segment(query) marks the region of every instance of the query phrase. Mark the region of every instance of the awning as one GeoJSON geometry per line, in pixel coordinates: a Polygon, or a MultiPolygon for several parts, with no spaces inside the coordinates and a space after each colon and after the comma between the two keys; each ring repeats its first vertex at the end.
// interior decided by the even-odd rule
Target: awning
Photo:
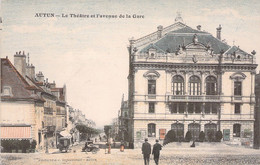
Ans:
{"type": "Polygon", "coordinates": [[[31,127],[20,127],[12,126],[8,127],[2,126],[0,128],[0,135],[1,139],[30,139],[31,137],[31,127]]]}
{"type": "Polygon", "coordinates": [[[70,133],[66,131],[62,131],[61,130],[60,135],[64,137],[71,138],[72,137],[70,133]]]}

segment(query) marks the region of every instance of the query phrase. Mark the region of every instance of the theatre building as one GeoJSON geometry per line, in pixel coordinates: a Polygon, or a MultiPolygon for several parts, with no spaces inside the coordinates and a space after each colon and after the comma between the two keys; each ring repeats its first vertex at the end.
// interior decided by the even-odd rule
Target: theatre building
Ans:
{"type": "Polygon", "coordinates": [[[219,24],[216,29],[216,37],[209,33],[202,30],[200,24],[195,30],[182,22],[182,18],[179,16],[175,19],[175,23],[167,27],[158,26],[155,32],[138,39],[131,39],[129,47],[129,74],[128,78],[129,84],[129,112],[131,129],[130,130],[130,137],[135,147],[139,147],[146,136],[151,143],[156,139],[163,140],[167,131],[174,129],[176,135],[179,139],[183,139],[188,131],[190,131],[193,139],[198,140],[200,131],[204,131],[206,140],[209,140],[209,135],[214,134],[219,130],[223,133],[223,137],[222,141],[231,142],[240,142],[247,141],[252,142],[254,131],[254,118],[255,96],[254,90],[255,82],[255,70],[257,66],[255,59],[255,51],[248,53],[244,51],[238,46],[230,46],[221,39],[221,32],[222,28],[219,24]]]}

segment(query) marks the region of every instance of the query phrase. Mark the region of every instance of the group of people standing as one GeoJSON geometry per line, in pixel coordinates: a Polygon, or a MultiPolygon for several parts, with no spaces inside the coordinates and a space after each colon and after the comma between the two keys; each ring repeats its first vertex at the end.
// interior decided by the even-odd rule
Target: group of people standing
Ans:
{"type": "MultiPolygon", "coordinates": [[[[151,145],[152,144],[148,143],[148,138],[146,138],[145,141],[145,143],[143,143],[142,148],[142,152],[144,160],[144,164],[147,165],[149,165],[151,150],[151,145]]],[[[159,140],[156,140],[156,144],[154,144],[152,152],[152,155],[154,155],[154,160],[156,164],[157,165],[158,165],[159,161],[160,151],[162,149],[162,145],[160,143],[159,145],[159,140]]]]}

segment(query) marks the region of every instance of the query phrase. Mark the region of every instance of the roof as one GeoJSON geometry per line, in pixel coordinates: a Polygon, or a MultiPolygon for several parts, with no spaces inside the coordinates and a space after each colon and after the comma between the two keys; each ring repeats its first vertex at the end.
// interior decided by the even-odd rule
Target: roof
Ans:
{"type": "Polygon", "coordinates": [[[185,27],[184,27],[180,29],[173,31],[171,32],[176,33],[206,33],[209,34],[206,32],[197,30],[190,28],[192,27],[187,26],[185,27]]]}
{"type": "Polygon", "coordinates": [[[61,101],[65,101],[65,99],[64,88],[51,88],[51,91],[54,92],[59,92],[59,98],[57,98],[61,101]]]}
{"type": "MultiPolygon", "coordinates": [[[[230,47],[230,46],[216,38],[211,35],[210,33],[193,29],[187,26],[184,27],[167,33],[161,38],[153,43],[154,46],[162,51],[170,53],[175,53],[180,45],[182,46],[186,46],[193,42],[194,35],[196,34],[199,43],[203,44],[205,46],[210,45],[213,50],[214,54],[218,54],[222,51],[220,50],[227,51],[230,47]]],[[[151,48],[150,43],[149,45],[143,48],[140,52],[146,52],[151,48]]]]}
{"type": "Polygon", "coordinates": [[[11,89],[11,94],[9,95],[4,95],[0,98],[4,99],[8,99],[12,100],[19,99],[33,99],[42,100],[38,96],[32,93],[32,90],[36,89],[28,83],[24,78],[16,69],[9,60],[9,59],[5,58],[7,59],[2,58],[1,61],[1,91],[3,91],[3,87],[7,87],[11,89]]]}
{"type": "Polygon", "coordinates": [[[233,46],[228,50],[227,50],[226,54],[234,54],[236,52],[241,52],[243,54],[249,54],[247,53],[239,48],[240,47],[234,46],[233,46]]]}

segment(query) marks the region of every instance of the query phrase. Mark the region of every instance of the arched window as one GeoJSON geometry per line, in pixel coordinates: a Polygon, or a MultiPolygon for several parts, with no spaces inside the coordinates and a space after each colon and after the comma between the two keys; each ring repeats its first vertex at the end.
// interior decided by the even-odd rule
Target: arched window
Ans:
{"type": "Polygon", "coordinates": [[[241,127],[241,125],[239,124],[234,124],[233,127],[233,137],[240,137],[241,127]]]}
{"type": "Polygon", "coordinates": [[[212,76],[208,76],[206,79],[206,95],[216,95],[217,93],[217,80],[216,78],[212,76]]]}
{"type": "Polygon", "coordinates": [[[217,131],[217,125],[213,123],[208,123],[207,125],[206,123],[204,127],[205,137],[207,141],[212,141],[213,140],[215,135],[217,131]]]}
{"type": "Polygon", "coordinates": [[[192,95],[200,95],[201,93],[201,81],[199,77],[195,76],[191,76],[189,79],[189,94],[192,95]]]}
{"type": "Polygon", "coordinates": [[[149,125],[148,123],[148,137],[156,137],[156,125],[154,123],[150,123],[149,125]]]}
{"type": "Polygon", "coordinates": [[[172,89],[173,95],[183,95],[184,91],[184,82],[183,78],[179,75],[177,75],[173,77],[172,80],[172,89]]]}
{"type": "Polygon", "coordinates": [[[200,124],[194,123],[192,123],[188,125],[188,131],[190,131],[192,135],[192,137],[194,140],[198,140],[199,138],[200,128],[200,124]]]}
{"type": "Polygon", "coordinates": [[[180,139],[184,138],[184,124],[179,123],[175,123],[171,125],[171,129],[174,130],[176,136],[178,140],[182,140],[180,139]]]}

